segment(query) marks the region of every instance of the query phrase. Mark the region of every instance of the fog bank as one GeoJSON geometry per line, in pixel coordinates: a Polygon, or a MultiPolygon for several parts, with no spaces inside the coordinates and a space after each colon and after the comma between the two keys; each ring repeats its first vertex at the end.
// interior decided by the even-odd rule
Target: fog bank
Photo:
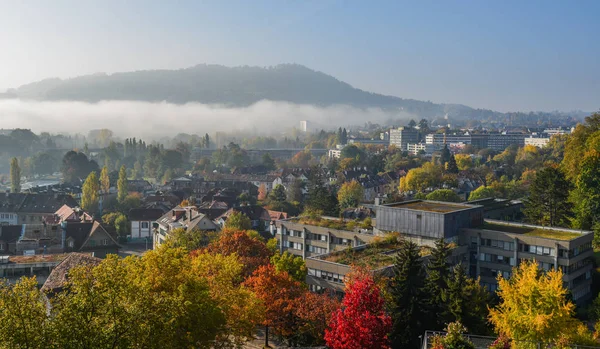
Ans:
{"type": "Polygon", "coordinates": [[[300,105],[283,102],[261,101],[248,107],[239,108],[195,103],[180,105],[163,102],[155,103],[132,101],[104,101],[97,103],[62,101],[35,101],[15,99],[0,99],[0,129],[28,128],[35,132],[66,133],[78,133],[87,134],[90,129],[110,128],[118,137],[142,137],[146,139],[156,139],[166,136],[173,136],[179,133],[197,134],[248,130],[263,134],[277,134],[287,128],[299,125],[300,120],[308,120],[315,126],[328,129],[353,125],[361,125],[367,122],[378,123],[400,118],[409,119],[406,114],[399,112],[395,113],[377,109],[361,109],[343,105],[327,107],[318,107],[310,105],[300,105]]]}

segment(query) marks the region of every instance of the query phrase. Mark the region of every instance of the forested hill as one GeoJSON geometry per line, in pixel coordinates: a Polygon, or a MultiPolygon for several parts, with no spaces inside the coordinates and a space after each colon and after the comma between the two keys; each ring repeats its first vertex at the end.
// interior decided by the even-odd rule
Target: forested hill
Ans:
{"type": "Polygon", "coordinates": [[[229,67],[203,64],[181,70],[151,70],[109,74],[97,74],[78,77],[64,80],[56,78],[48,79],[25,85],[1,95],[0,97],[42,100],[68,100],[94,102],[105,100],[127,100],[157,102],[165,101],[177,104],[192,102],[230,106],[247,106],[262,100],[281,101],[319,106],[348,105],[362,108],[377,107],[390,110],[403,111],[422,118],[438,118],[448,114],[452,119],[479,120],[504,119],[507,115],[489,110],[475,109],[460,104],[439,104],[372,93],[358,89],[329,75],[315,71],[301,65],[285,64],[266,68],[245,66],[241,67],[229,67]]]}

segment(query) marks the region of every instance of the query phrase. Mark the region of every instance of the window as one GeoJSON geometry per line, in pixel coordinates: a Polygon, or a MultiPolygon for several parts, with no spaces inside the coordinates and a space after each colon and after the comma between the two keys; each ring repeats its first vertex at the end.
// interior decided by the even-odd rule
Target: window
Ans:
{"type": "Polygon", "coordinates": [[[141,222],[141,225],[142,229],[147,229],[149,226],[149,222],[141,222]]]}
{"type": "Polygon", "coordinates": [[[103,239],[102,241],[102,245],[106,246],[109,245],[109,239],[103,239]]]}
{"type": "Polygon", "coordinates": [[[89,240],[89,246],[91,247],[95,247],[96,245],[96,241],[94,240],[89,240]]]}
{"type": "Polygon", "coordinates": [[[4,251],[4,243],[1,243],[0,241],[0,251],[4,251]]]}
{"type": "Polygon", "coordinates": [[[75,247],[74,246],[74,241],[69,241],[68,243],[68,247],[71,248],[75,247]]]}

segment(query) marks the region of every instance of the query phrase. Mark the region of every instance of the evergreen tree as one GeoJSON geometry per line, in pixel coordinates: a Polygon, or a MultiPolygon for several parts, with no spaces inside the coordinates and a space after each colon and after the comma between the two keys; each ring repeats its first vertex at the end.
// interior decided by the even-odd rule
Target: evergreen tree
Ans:
{"type": "Polygon", "coordinates": [[[128,194],[128,186],[127,182],[126,169],[124,165],[120,167],[119,176],[117,186],[118,194],[117,199],[119,203],[123,203],[128,194]]]}
{"type": "Polygon", "coordinates": [[[286,193],[285,188],[283,185],[279,184],[275,186],[275,187],[269,194],[269,199],[278,202],[282,202],[286,201],[286,193]]]}
{"type": "Polygon", "coordinates": [[[445,165],[445,169],[447,173],[456,174],[460,171],[459,170],[454,155],[451,155],[448,161],[445,165]]]}
{"type": "Polygon", "coordinates": [[[426,330],[424,327],[425,319],[423,310],[425,293],[424,288],[425,273],[424,268],[420,259],[419,248],[415,243],[408,241],[403,244],[399,252],[394,259],[394,265],[393,269],[394,275],[391,281],[392,318],[393,324],[391,335],[392,345],[393,348],[416,348],[419,344],[419,337],[426,330]]]}
{"type": "Polygon", "coordinates": [[[470,333],[477,334],[486,334],[488,331],[487,326],[488,306],[489,295],[487,291],[480,285],[479,280],[468,277],[463,266],[459,264],[454,267],[451,275],[448,281],[448,287],[443,294],[443,298],[446,305],[445,313],[441,315],[447,323],[460,322],[467,328],[470,333]]]}
{"type": "Polygon", "coordinates": [[[529,190],[529,195],[525,202],[525,208],[524,212],[528,220],[536,224],[555,226],[566,226],[569,222],[569,218],[572,213],[572,203],[568,200],[571,187],[570,183],[559,169],[554,167],[546,167],[536,173],[535,179],[531,184],[529,190]]]}
{"type": "Polygon", "coordinates": [[[99,200],[98,191],[100,190],[100,186],[97,175],[95,171],[94,171],[89,174],[84,183],[82,189],[81,203],[81,207],[92,215],[98,211],[98,206],[99,200]]]}
{"type": "Polygon", "coordinates": [[[411,119],[408,124],[408,127],[413,128],[415,128],[417,125],[416,121],[413,119],[411,119]]]}
{"type": "Polygon", "coordinates": [[[347,130],[344,128],[343,128],[341,136],[341,143],[342,145],[346,145],[347,143],[347,130]]]}
{"type": "Polygon", "coordinates": [[[441,330],[445,327],[445,323],[443,317],[439,316],[446,311],[445,303],[443,297],[444,292],[447,288],[447,283],[449,276],[449,264],[447,261],[450,253],[448,243],[447,245],[442,237],[436,241],[435,246],[431,253],[429,263],[427,266],[426,289],[428,293],[427,302],[427,309],[429,316],[430,323],[428,327],[429,330],[441,330]]]}
{"type": "Polygon", "coordinates": [[[20,192],[21,190],[21,169],[19,165],[18,160],[15,156],[11,159],[10,166],[10,170],[11,188],[11,192],[16,193],[20,192]]]}
{"type": "Polygon", "coordinates": [[[444,147],[441,152],[440,158],[440,162],[442,165],[443,166],[450,160],[451,156],[450,150],[448,148],[447,144],[444,144],[444,147]]]}
{"type": "Polygon", "coordinates": [[[210,139],[208,133],[206,133],[204,137],[204,147],[208,149],[210,148],[210,139]]]}

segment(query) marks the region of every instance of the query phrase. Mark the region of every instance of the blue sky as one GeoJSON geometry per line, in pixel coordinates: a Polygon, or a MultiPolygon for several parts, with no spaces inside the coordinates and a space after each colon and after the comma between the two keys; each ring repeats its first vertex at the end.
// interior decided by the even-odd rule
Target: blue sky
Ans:
{"type": "Polygon", "coordinates": [[[596,18],[600,10],[600,1],[327,1],[90,1],[33,1],[0,2],[0,87],[8,88],[48,77],[69,77],[97,72],[112,72],[159,68],[181,68],[203,63],[268,66],[283,63],[298,63],[334,76],[364,90],[403,97],[437,102],[458,103],[503,111],[520,110],[598,110],[600,106],[600,21],[596,18]]]}

